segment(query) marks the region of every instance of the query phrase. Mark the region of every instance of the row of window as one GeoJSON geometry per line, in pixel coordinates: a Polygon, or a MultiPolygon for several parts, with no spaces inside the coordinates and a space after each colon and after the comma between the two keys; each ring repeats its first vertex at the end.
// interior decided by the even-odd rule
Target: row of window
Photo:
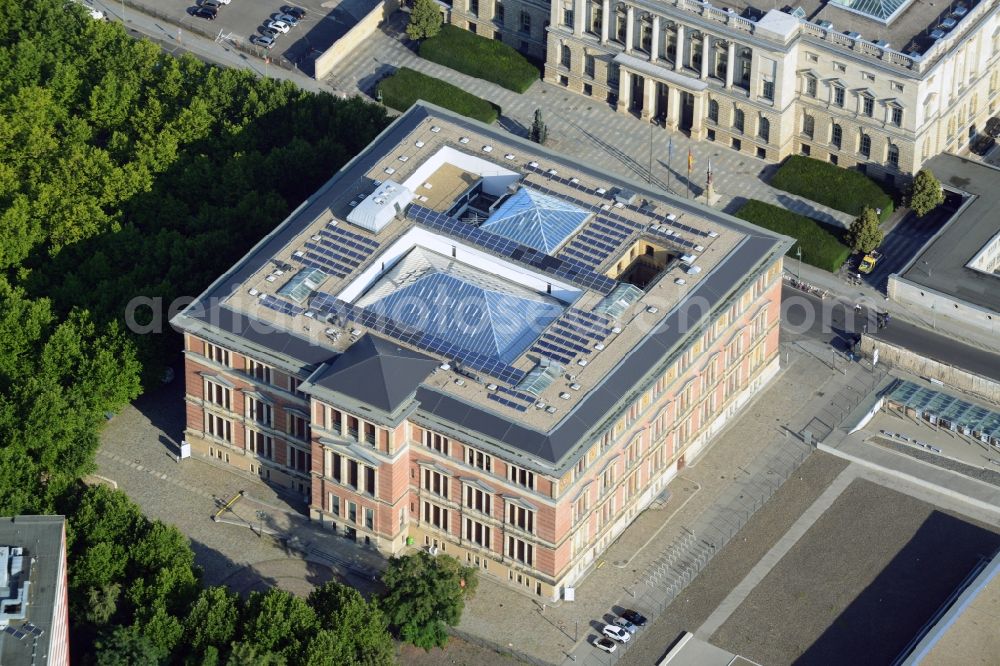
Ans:
{"type": "MultiPolygon", "coordinates": [[[[247,419],[265,427],[274,427],[274,408],[272,402],[260,395],[246,392],[244,402],[245,406],[244,415],[247,419]]],[[[205,401],[221,409],[228,411],[233,411],[232,393],[233,389],[220,383],[221,380],[215,380],[204,378],[203,393],[205,401]]],[[[292,410],[285,410],[286,433],[303,441],[310,441],[310,431],[308,419],[304,415],[292,410]]]]}
{"type": "MultiPolygon", "coordinates": [[[[342,507],[342,501],[340,497],[331,492],[328,495],[328,504],[327,509],[329,513],[336,517],[345,518],[349,523],[358,525],[358,507],[357,503],[350,501],[343,502],[344,507],[346,511],[344,515],[341,514],[342,507]]],[[[375,531],[375,513],[374,509],[365,507],[363,510],[363,523],[360,524],[369,531],[375,531]]]]}
{"type": "MultiPolygon", "coordinates": [[[[249,452],[261,458],[274,462],[276,458],[276,447],[273,439],[270,435],[248,428],[246,432],[246,447],[249,452]]],[[[205,412],[205,433],[217,439],[231,444],[233,440],[233,424],[231,420],[211,412],[205,412]]],[[[285,460],[285,466],[300,473],[307,474],[311,471],[311,453],[286,441],[285,460]]]]}
{"type": "MultiPolygon", "coordinates": [[[[423,430],[423,443],[425,447],[445,457],[452,457],[451,442],[449,438],[429,430],[423,430]]],[[[531,490],[535,490],[535,475],[532,471],[510,464],[506,464],[507,470],[506,479],[514,484],[522,486],[531,490]]],[[[464,446],[465,462],[469,465],[489,473],[493,472],[493,457],[469,446],[464,446]]]]}
{"type": "MultiPolygon", "coordinates": [[[[857,93],[859,100],[859,113],[867,117],[874,117],[875,97],[866,92],[857,93]]],[[[846,93],[845,88],[841,85],[835,83],[830,85],[831,91],[830,103],[834,106],[842,108],[845,106],[845,99],[846,93]]],[[[889,103],[888,122],[897,127],[901,127],[903,120],[903,108],[893,103],[889,103]]],[[[818,79],[812,75],[805,75],[805,93],[808,97],[817,98],[818,79]]]]}
{"type": "MultiPolygon", "coordinates": [[[[295,396],[307,401],[309,397],[298,389],[302,380],[296,377],[283,375],[287,377],[289,383],[287,387],[278,385],[275,381],[277,373],[269,366],[253,359],[246,358],[245,374],[256,382],[291,391],[295,396]]],[[[204,356],[215,363],[227,367],[232,367],[232,357],[230,351],[220,346],[205,342],[204,356]]]]}
{"type": "MultiPolygon", "coordinates": [[[[464,522],[461,536],[467,540],[485,549],[493,549],[492,530],[489,526],[467,517],[464,522]]],[[[425,500],[422,505],[422,517],[425,524],[446,533],[450,533],[449,509],[425,500]]],[[[507,535],[505,553],[510,558],[528,566],[534,566],[534,545],[513,535],[507,535]]]]}
{"type": "Polygon", "coordinates": [[[373,497],[377,495],[377,489],[376,468],[334,451],[327,451],[325,475],[336,482],[346,486],[361,494],[366,494],[373,497]]]}
{"type": "MultiPolygon", "coordinates": [[[[518,17],[519,21],[518,23],[519,31],[525,34],[531,34],[532,18],[530,13],[522,10],[518,17]]],[[[499,0],[494,1],[494,10],[493,19],[497,24],[502,25],[505,23],[505,5],[499,0]]],[[[479,17],[480,12],[480,5],[479,0],[467,0],[467,12],[471,15],[479,17]]]]}
{"type": "MultiPolygon", "coordinates": [[[[446,500],[451,499],[452,478],[448,475],[437,470],[429,468],[421,468],[421,488],[425,491],[446,500]]],[[[479,488],[469,484],[463,484],[464,490],[461,500],[466,508],[472,509],[486,515],[493,515],[493,495],[479,488]]],[[[527,532],[535,533],[535,511],[512,502],[507,502],[506,509],[506,520],[509,524],[527,532]]]]}

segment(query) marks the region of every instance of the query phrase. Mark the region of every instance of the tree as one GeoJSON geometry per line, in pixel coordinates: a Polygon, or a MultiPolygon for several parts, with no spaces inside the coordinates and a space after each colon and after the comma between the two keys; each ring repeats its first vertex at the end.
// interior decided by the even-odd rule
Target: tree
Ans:
{"type": "Polygon", "coordinates": [[[534,118],[530,132],[530,140],[536,143],[543,144],[547,141],[547,127],[542,118],[542,114],[541,109],[535,109],[534,118]]]}
{"type": "Polygon", "coordinates": [[[909,189],[909,206],[918,216],[922,217],[939,205],[944,202],[944,194],[940,183],[929,169],[921,169],[916,175],[909,189]]]}
{"type": "Polygon", "coordinates": [[[186,641],[196,651],[207,651],[210,647],[227,648],[236,636],[240,613],[240,602],[238,597],[223,586],[215,586],[202,590],[184,621],[186,641]]]}
{"type": "MultiPolygon", "coordinates": [[[[315,610],[320,625],[329,636],[316,644],[316,650],[321,644],[328,655],[332,655],[329,663],[348,663],[366,666],[388,666],[395,663],[395,647],[388,631],[388,620],[376,603],[368,603],[357,590],[340,584],[333,580],[313,589],[306,602],[315,610]]],[[[310,642],[310,652],[314,652],[314,645],[310,642]]]]}
{"type": "Polygon", "coordinates": [[[442,14],[434,0],[415,0],[406,30],[408,36],[412,39],[417,40],[431,38],[439,34],[442,23],[442,14]]]}
{"type": "Polygon", "coordinates": [[[848,239],[853,250],[857,252],[868,253],[877,248],[882,242],[884,235],[879,226],[879,219],[875,210],[866,206],[859,217],[851,223],[848,233],[848,239]]]}
{"type": "Polygon", "coordinates": [[[163,661],[163,655],[150,639],[133,628],[117,627],[108,638],[97,642],[96,661],[97,666],[155,666],[163,661]]]}
{"type": "Polygon", "coordinates": [[[474,593],[478,581],[475,568],[462,566],[455,558],[447,555],[432,556],[423,550],[407,556],[391,558],[381,580],[387,589],[382,601],[390,623],[401,639],[424,649],[446,646],[448,638],[445,625],[455,626],[460,620],[466,598],[474,593]]]}
{"type": "Polygon", "coordinates": [[[254,591],[246,603],[243,621],[243,641],[253,647],[261,654],[270,652],[280,655],[289,662],[294,663],[307,653],[306,646],[319,627],[315,611],[302,599],[284,590],[273,588],[264,593],[254,591]]]}

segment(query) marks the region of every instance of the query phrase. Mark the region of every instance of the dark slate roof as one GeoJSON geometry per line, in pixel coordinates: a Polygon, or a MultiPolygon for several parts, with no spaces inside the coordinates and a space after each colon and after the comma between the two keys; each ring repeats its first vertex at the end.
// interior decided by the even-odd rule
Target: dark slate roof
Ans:
{"type": "Polygon", "coordinates": [[[394,342],[368,333],[362,337],[331,363],[320,368],[308,380],[309,384],[329,390],[388,413],[392,412],[413,394],[417,387],[437,366],[439,362],[432,358],[399,346],[394,342]]]}

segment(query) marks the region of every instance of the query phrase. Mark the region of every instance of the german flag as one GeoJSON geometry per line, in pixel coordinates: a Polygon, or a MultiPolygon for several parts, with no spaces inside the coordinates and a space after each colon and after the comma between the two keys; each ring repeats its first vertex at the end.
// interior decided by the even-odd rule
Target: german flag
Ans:
{"type": "Polygon", "coordinates": [[[691,150],[691,148],[689,148],[688,155],[688,171],[690,172],[693,170],[694,162],[693,154],[691,150]]]}

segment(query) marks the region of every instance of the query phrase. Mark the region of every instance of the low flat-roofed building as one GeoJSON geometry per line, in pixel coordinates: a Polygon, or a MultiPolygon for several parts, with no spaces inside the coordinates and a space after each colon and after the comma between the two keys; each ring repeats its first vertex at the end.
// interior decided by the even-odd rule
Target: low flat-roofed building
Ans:
{"type": "Polygon", "coordinates": [[[0,664],[7,666],[61,666],[69,664],[68,597],[66,550],[64,522],[63,516],[17,516],[0,518],[0,664]]]}
{"type": "Polygon", "coordinates": [[[602,552],[666,484],[777,371],[782,257],[791,241],[702,206],[577,163],[494,128],[421,103],[402,116],[172,322],[185,332],[187,437],[195,454],[212,457],[303,493],[315,520],[391,555],[415,544],[454,555],[527,592],[554,599],[582,578],[602,552]],[[413,196],[378,195],[389,180],[413,196]],[[351,213],[364,205],[368,224],[351,224],[351,213]]]}
{"type": "Polygon", "coordinates": [[[997,211],[1000,206],[1000,192],[996,186],[1000,178],[1000,170],[946,153],[935,158],[927,164],[946,188],[953,188],[970,195],[961,208],[898,275],[889,276],[888,295],[934,325],[948,321],[976,332],[985,345],[995,350],[1000,350],[1000,224],[997,211]]]}

